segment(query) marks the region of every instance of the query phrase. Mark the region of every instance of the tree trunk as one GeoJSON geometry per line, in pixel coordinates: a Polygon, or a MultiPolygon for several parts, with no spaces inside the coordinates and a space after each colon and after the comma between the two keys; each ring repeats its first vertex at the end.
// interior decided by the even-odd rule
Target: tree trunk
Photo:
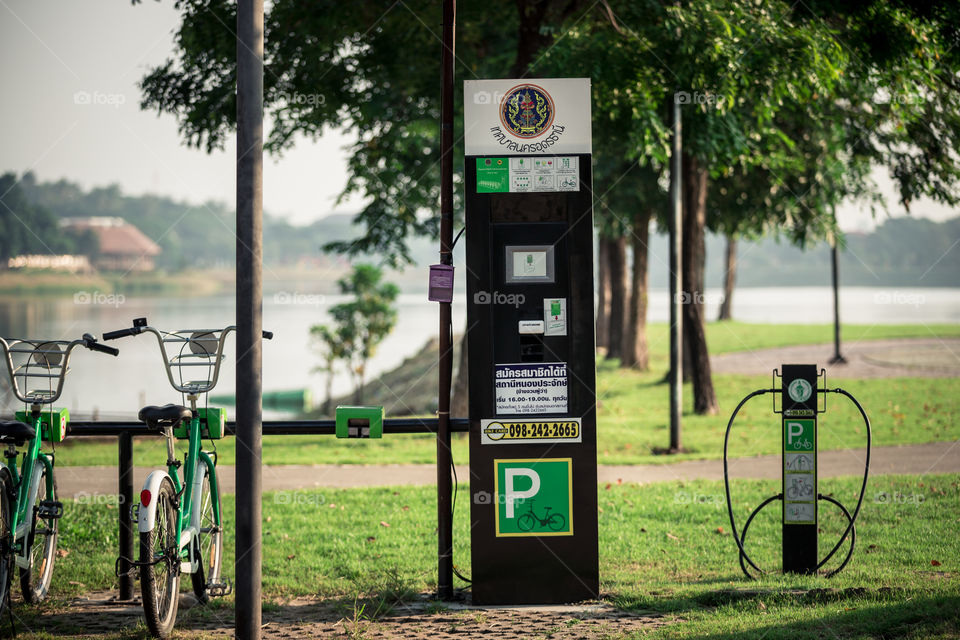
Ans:
{"type": "Polygon", "coordinates": [[[645,370],[649,369],[649,356],[646,335],[646,323],[648,300],[648,249],[650,214],[649,210],[641,210],[634,216],[632,232],[632,245],[633,261],[628,311],[625,325],[620,366],[645,370]]]}
{"type": "Polygon", "coordinates": [[[695,414],[717,414],[718,408],[712,378],[704,325],[703,304],[703,276],[705,257],[706,202],[708,178],[706,171],[695,157],[684,154],[682,158],[683,166],[683,230],[682,265],[685,349],[690,355],[690,365],[693,388],[693,406],[695,414]]]}
{"type": "Polygon", "coordinates": [[[451,407],[451,417],[469,417],[468,365],[467,342],[466,331],[463,336],[459,342],[459,352],[457,373],[453,390],[453,395],[451,407]]]}
{"type": "Polygon", "coordinates": [[[723,321],[732,319],[732,298],[735,286],[737,265],[737,239],[733,234],[727,235],[726,256],[726,263],[724,277],[724,292],[722,301],[719,312],[718,320],[723,321]]]}
{"type": "Polygon", "coordinates": [[[609,316],[610,298],[609,253],[610,241],[601,236],[598,240],[597,298],[596,327],[596,347],[606,349],[609,345],[609,316]]]}
{"type": "Polygon", "coordinates": [[[332,386],[334,374],[332,363],[328,363],[329,365],[327,372],[325,388],[325,400],[322,408],[322,412],[326,417],[332,414],[332,404],[333,400],[332,393],[332,386]]]}
{"type": "Polygon", "coordinates": [[[620,358],[622,354],[622,346],[626,309],[627,286],[626,269],[626,238],[621,237],[610,241],[609,264],[609,276],[611,285],[610,300],[610,310],[607,358],[620,358]]]}
{"type": "Polygon", "coordinates": [[[363,405],[364,388],[365,366],[365,362],[358,370],[356,375],[355,382],[354,403],[357,405],[363,405]]]}

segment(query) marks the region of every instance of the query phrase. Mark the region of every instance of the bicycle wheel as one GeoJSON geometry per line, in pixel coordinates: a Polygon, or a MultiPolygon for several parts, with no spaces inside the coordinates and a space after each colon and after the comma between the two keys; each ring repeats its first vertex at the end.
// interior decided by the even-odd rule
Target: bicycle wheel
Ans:
{"type": "Polygon", "coordinates": [[[534,517],[531,513],[525,513],[519,517],[517,525],[521,531],[530,531],[534,528],[536,521],[534,517]]]}
{"type": "Polygon", "coordinates": [[[27,541],[29,552],[29,567],[20,569],[20,583],[25,603],[35,603],[43,600],[48,593],[52,581],[58,538],[57,517],[41,518],[38,514],[39,502],[47,500],[48,486],[52,489],[53,501],[57,500],[58,496],[55,476],[52,473],[48,474],[46,467],[38,460],[42,470],[38,485],[30,490],[34,492],[35,503],[30,530],[27,541]]]}
{"type": "Polygon", "coordinates": [[[194,551],[199,560],[198,570],[191,575],[193,590],[199,602],[204,603],[208,602],[207,583],[215,584],[220,582],[222,551],[222,528],[215,520],[215,513],[220,513],[219,492],[215,495],[211,492],[209,474],[204,474],[200,495],[200,507],[199,516],[200,530],[195,541],[194,551]]]}
{"type": "Polygon", "coordinates": [[[165,478],[161,483],[155,499],[157,504],[156,522],[153,531],[140,534],[140,574],[143,605],[147,627],[155,637],[166,638],[170,636],[176,619],[178,604],[180,568],[179,543],[176,539],[176,528],[177,512],[174,506],[176,492],[169,478],[165,478]]]}
{"type": "Polygon", "coordinates": [[[0,623],[6,614],[9,605],[12,570],[14,563],[13,553],[10,548],[11,540],[11,522],[13,510],[13,484],[8,470],[4,467],[0,469],[0,551],[0,591],[0,623]]]}
{"type": "Polygon", "coordinates": [[[565,518],[562,514],[556,513],[552,513],[547,519],[547,524],[550,529],[554,531],[559,531],[563,529],[565,525],[565,518]]]}
{"type": "Polygon", "coordinates": [[[797,487],[790,487],[787,491],[787,498],[790,499],[796,499],[798,496],[798,492],[796,488],[797,487]]]}

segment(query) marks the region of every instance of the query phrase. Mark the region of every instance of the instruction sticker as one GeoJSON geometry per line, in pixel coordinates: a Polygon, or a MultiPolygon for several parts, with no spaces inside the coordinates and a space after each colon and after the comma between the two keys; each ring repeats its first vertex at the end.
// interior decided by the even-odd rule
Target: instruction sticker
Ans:
{"type": "Polygon", "coordinates": [[[568,412],[567,363],[529,363],[499,364],[495,365],[495,410],[498,415],[507,414],[546,414],[551,413],[564,414],[568,412]]]}
{"type": "Polygon", "coordinates": [[[544,318],[545,328],[544,335],[549,336],[567,336],[567,321],[566,298],[544,298],[544,318]]]}
{"type": "Polygon", "coordinates": [[[477,184],[477,193],[509,193],[575,191],[580,191],[579,166],[579,158],[574,156],[540,157],[529,156],[512,158],[502,157],[476,158],[477,184]]]}
{"type": "Polygon", "coordinates": [[[495,420],[491,419],[481,420],[481,444],[513,444],[536,443],[582,443],[581,422],[580,418],[566,418],[553,420],[535,421],[495,420]]]}

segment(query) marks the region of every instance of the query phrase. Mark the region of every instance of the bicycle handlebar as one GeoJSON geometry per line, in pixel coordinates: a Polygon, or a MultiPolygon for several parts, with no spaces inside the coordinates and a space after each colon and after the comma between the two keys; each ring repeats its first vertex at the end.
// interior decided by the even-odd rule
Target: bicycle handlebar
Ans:
{"type": "Polygon", "coordinates": [[[115,356],[119,355],[119,349],[98,343],[92,334],[85,333],[80,339],[72,340],[5,339],[0,337],[0,345],[14,395],[19,401],[34,404],[52,404],[60,398],[73,349],[78,346],[115,356]],[[56,382],[56,388],[40,389],[31,389],[27,386],[32,377],[56,382]],[[14,353],[26,358],[26,362],[14,363],[14,353]],[[22,378],[23,390],[17,378],[22,378]],[[35,373],[31,368],[40,370],[35,373]]]}
{"type": "Polygon", "coordinates": [[[140,327],[134,327],[103,333],[103,340],[105,341],[112,340],[124,337],[136,335],[140,333],[140,327]]]}
{"type": "Polygon", "coordinates": [[[98,343],[95,338],[90,334],[84,334],[82,338],[84,342],[84,346],[90,350],[108,354],[117,357],[119,354],[119,349],[98,343]]]}
{"type": "MultiPolygon", "coordinates": [[[[136,318],[130,328],[104,333],[103,339],[108,340],[137,335],[147,331],[154,334],[157,340],[168,376],[168,380],[174,389],[183,393],[193,394],[206,393],[213,389],[218,382],[220,367],[223,357],[223,349],[226,336],[232,331],[236,331],[237,326],[229,326],[222,329],[180,330],[172,332],[164,332],[148,325],[146,318],[136,318]],[[212,368],[212,374],[205,381],[175,382],[173,369],[185,366],[207,366],[212,368]],[[200,349],[192,354],[169,356],[164,343],[178,343],[189,344],[192,350],[195,344],[200,349]],[[206,358],[207,362],[184,362],[184,357],[206,358]],[[216,341],[216,353],[211,347],[216,341]]],[[[261,336],[265,339],[272,339],[273,332],[263,331],[261,336]]]]}

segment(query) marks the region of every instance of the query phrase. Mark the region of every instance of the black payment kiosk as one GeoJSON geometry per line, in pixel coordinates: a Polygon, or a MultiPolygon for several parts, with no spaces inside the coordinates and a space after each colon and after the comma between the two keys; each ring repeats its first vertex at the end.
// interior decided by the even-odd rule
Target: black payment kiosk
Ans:
{"type": "Polygon", "coordinates": [[[465,84],[467,144],[465,179],[470,427],[472,594],[474,604],[518,604],[571,602],[598,597],[596,425],[591,163],[589,143],[589,82],[585,80],[472,81],[465,84]]]}

